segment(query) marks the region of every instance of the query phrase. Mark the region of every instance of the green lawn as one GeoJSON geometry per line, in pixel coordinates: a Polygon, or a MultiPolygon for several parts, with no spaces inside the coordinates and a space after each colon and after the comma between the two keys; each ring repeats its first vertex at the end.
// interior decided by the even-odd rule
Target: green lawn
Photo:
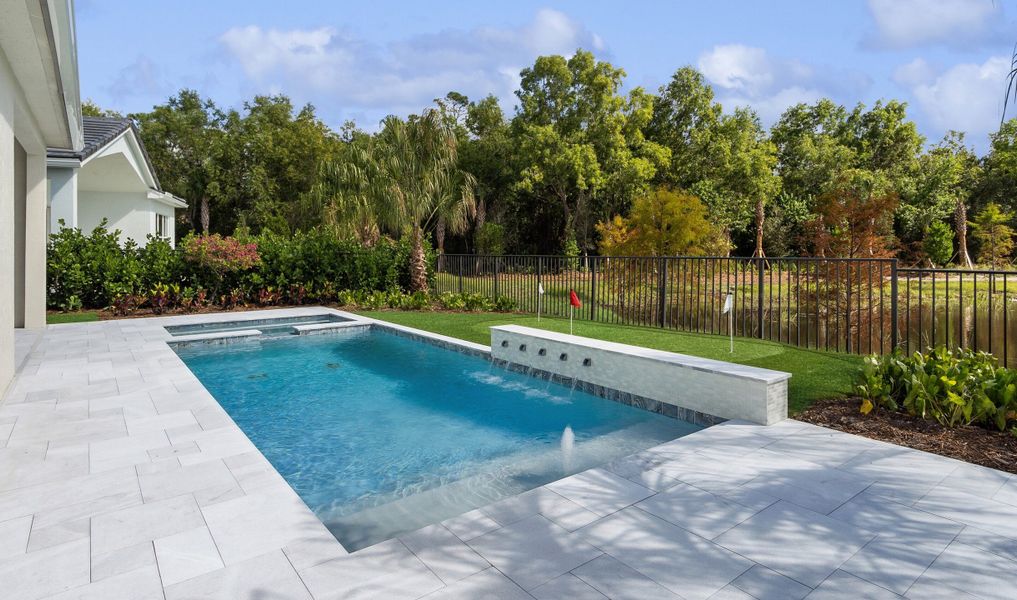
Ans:
{"type": "MultiPolygon", "coordinates": [[[[578,335],[784,371],[793,373],[788,394],[791,413],[798,413],[816,400],[849,394],[862,360],[857,356],[800,349],[772,342],[735,337],[735,353],[729,353],[729,338],[719,336],[676,332],[643,327],[615,325],[576,321],[574,334],[578,335]]],[[[534,316],[499,313],[455,313],[433,312],[363,311],[366,316],[484,344],[490,344],[489,326],[515,324],[568,333],[568,320],[544,317],[539,323],[534,316]]]]}
{"type": "Polygon", "coordinates": [[[99,313],[95,311],[80,311],[67,313],[57,312],[52,312],[47,314],[47,324],[75,323],[97,321],[99,320],[99,313]]]}

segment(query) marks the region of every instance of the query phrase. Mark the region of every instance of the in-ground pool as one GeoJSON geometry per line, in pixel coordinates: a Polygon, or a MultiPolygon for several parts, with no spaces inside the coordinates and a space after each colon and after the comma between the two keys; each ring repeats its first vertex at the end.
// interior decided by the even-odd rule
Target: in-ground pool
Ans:
{"type": "Polygon", "coordinates": [[[333,335],[269,338],[241,344],[179,347],[176,352],[282,475],[350,552],[695,431],[700,426],[601,398],[568,387],[504,369],[486,359],[410,339],[378,327],[364,327],[333,335]]]}

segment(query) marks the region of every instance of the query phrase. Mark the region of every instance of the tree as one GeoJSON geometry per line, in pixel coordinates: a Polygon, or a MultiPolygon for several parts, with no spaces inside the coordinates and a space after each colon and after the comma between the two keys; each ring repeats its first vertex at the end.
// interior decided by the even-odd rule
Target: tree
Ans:
{"type": "Polygon", "coordinates": [[[901,204],[897,212],[900,230],[905,240],[920,240],[925,239],[932,224],[954,218],[958,248],[958,263],[969,269],[972,265],[967,246],[967,204],[982,172],[974,152],[964,144],[964,134],[951,131],[934,147],[918,158],[914,174],[908,178],[903,187],[901,204]]]}
{"type": "Polygon", "coordinates": [[[976,239],[980,242],[979,255],[979,261],[988,264],[994,268],[999,268],[1007,266],[1014,247],[1013,237],[1015,232],[1009,225],[1013,218],[1013,214],[1002,210],[998,204],[989,202],[976,217],[973,224],[976,239]]]}
{"type": "Polygon", "coordinates": [[[659,188],[635,198],[628,217],[614,216],[611,220],[598,223],[595,228],[601,237],[599,250],[606,255],[643,255],[654,256],[699,255],[704,254],[716,238],[716,231],[709,219],[706,207],[695,196],[663,188],[659,188]]]}
{"type": "Polygon", "coordinates": [[[816,217],[810,225],[819,255],[825,257],[858,258],[882,258],[892,256],[895,240],[892,229],[892,216],[898,200],[894,194],[879,191],[872,179],[858,175],[853,179],[843,179],[829,191],[817,198],[816,217]]]}
{"type": "Polygon", "coordinates": [[[97,103],[90,99],[85,99],[81,104],[81,110],[82,116],[95,117],[112,118],[123,119],[125,115],[115,110],[102,108],[97,103]]]}
{"type": "Polygon", "coordinates": [[[953,233],[947,223],[940,221],[934,221],[927,229],[923,242],[923,249],[930,263],[934,266],[945,266],[952,258],[954,253],[953,246],[953,233]]]}
{"type": "Polygon", "coordinates": [[[643,138],[642,129],[652,114],[652,100],[638,87],[625,97],[618,94],[625,72],[603,61],[597,61],[590,52],[580,50],[568,59],[561,56],[543,56],[521,73],[520,89],[516,93],[521,103],[512,124],[518,174],[516,187],[527,207],[520,211],[557,224],[555,233],[562,248],[578,242],[585,248],[589,247],[591,216],[612,214],[627,203],[633,195],[644,189],[668,159],[666,150],[643,138]],[[558,214],[544,212],[550,199],[558,214]]]}
{"type": "Polygon", "coordinates": [[[194,229],[207,233],[212,225],[208,216],[210,200],[217,195],[221,182],[217,154],[221,151],[223,114],[211,100],[204,99],[194,90],[183,89],[163,105],[155,106],[151,112],[131,114],[131,118],[137,123],[140,135],[163,189],[188,200],[188,220],[194,229]]]}
{"type": "Polygon", "coordinates": [[[682,189],[690,189],[704,177],[703,169],[707,150],[722,116],[722,106],[714,101],[714,93],[702,74],[687,65],[677,70],[667,85],[661,87],[653,102],[653,115],[646,128],[647,138],[670,151],[671,158],[666,169],[658,171],[657,180],[663,184],[682,189]]]}
{"type": "Polygon", "coordinates": [[[448,121],[437,110],[428,110],[407,120],[391,117],[386,118],[378,135],[363,147],[349,154],[347,162],[334,167],[338,175],[332,197],[334,209],[330,213],[334,219],[361,218],[366,213],[371,214],[376,222],[394,232],[408,231],[411,236],[410,287],[415,291],[427,291],[427,268],[423,245],[423,235],[434,227],[440,214],[444,215],[449,231],[464,232],[475,209],[474,178],[458,169],[457,138],[448,121]]]}
{"type": "Polygon", "coordinates": [[[782,181],[783,190],[793,197],[800,198],[809,203],[815,198],[829,190],[845,169],[851,168],[855,161],[855,151],[845,143],[845,131],[847,127],[847,110],[827,99],[821,99],[813,105],[799,104],[788,108],[771,129],[771,138],[777,149],[777,168],[782,181]]]}

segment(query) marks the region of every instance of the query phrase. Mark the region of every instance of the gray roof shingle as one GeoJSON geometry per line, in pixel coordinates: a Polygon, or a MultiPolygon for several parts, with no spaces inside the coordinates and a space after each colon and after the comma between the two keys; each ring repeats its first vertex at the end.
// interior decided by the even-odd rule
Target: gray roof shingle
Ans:
{"type": "Polygon", "coordinates": [[[51,148],[47,149],[47,157],[52,158],[75,158],[83,161],[110,143],[123,133],[129,129],[133,129],[147,164],[156,182],[156,189],[161,191],[161,187],[146,150],[132,121],[126,118],[101,117],[83,116],[82,121],[84,148],[79,152],[63,149],[51,148]]]}

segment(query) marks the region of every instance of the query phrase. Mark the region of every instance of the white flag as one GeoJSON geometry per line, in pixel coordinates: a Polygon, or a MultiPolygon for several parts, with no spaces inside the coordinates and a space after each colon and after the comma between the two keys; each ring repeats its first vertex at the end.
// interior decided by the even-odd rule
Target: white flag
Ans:
{"type": "Polygon", "coordinates": [[[538,293],[539,295],[543,295],[545,293],[542,285],[543,284],[538,282],[538,293]]]}
{"type": "Polygon", "coordinates": [[[732,309],[733,299],[733,295],[729,292],[726,297],[725,302],[723,306],[722,314],[727,314],[732,309]]]}

